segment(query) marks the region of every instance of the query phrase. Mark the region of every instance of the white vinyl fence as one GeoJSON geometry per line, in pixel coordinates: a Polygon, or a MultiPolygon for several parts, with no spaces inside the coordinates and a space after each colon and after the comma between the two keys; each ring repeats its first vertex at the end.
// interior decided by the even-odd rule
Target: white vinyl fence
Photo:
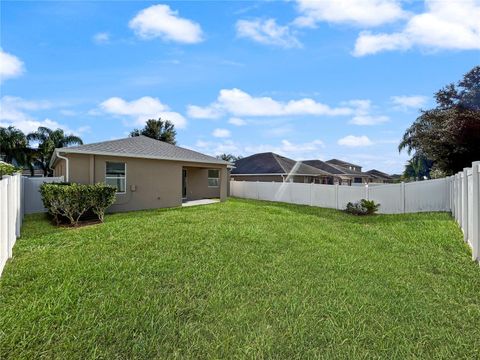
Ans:
{"type": "Polygon", "coordinates": [[[471,168],[467,168],[455,175],[446,178],[407,183],[358,186],[329,185],[315,184],[264,182],[230,181],[230,194],[235,197],[291,203],[337,209],[345,209],[348,202],[354,202],[364,199],[373,200],[380,205],[379,213],[390,214],[413,213],[431,211],[447,211],[452,213],[463,232],[465,240],[472,249],[472,256],[474,260],[480,260],[480,162],[474,162],[471,168]]]}
{"type": "Polygon", "coordinates": [[[373,200],[380,205],[379,213],[392,214],[431,211],[450,211],[450,182],[449,178],[438,179],[418,182],[369,186],[355,186],[314,184],[294,183],[231,181],[230,190],[231,195],[236,197],[283,202],[337,209],[345,209],[348,202],[355,202],[361,199],[373,200]]]}
{"type": "Polygon", "coordinates": [[[18,236],[20,236],[20,231],[24,213],[23,200],[23,183],[21,174],[17,174],[12,176],[4,176],[0,180],[0,276],[6,263],[12,255],[12,250],[18,236]]]}
{"type": "Polygon", "coordinates": [[[450,201],[452,205],[452,214],[462,230],[466,241],[472,249],[472,256],[474,260],[480,260],[480,170],[480,161],[473,163],[471,168],[467,168],[453,176],[449,177],[450,185],[450,201]]]}
{"type": "Polygon", "coordinates": [[[63,177],[50,177],[34,178],[22,177],[20,173],[12,176],[4,176],[0,181],[0,276],[8,259],[12,257],[12,250],[17,238],[19,237],[24,213],[44,212],[46,210],[43,205],[39,191],[39,186],[45,182],[59,182],[63,181],[63,177]]]}
{"type": "Polygon", "coordinates": [[[40,186],[44,183],[63,182],[64,177],[23,177],[24,187],[24,197],[25,213],[28,214],[32,213],[45,212],[46,210],[43,205],[43,204],[39,190],[40,186]]]}

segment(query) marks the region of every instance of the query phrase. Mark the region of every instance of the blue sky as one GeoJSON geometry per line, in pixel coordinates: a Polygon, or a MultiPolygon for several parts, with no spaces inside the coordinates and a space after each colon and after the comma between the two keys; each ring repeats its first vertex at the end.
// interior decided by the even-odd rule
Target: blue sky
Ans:
{"type": "Polygon", "coordinates": [[[211,154],[226,152],[245,156],[256,152],[273,151],[296,159],[319,158],[325,160],[334,157],[389,172],[400,172],[408,156],[397,152],[398,142],[406,128],[415,120],[419,110],[433,105],[433,93],[448,83],[456,81],[480,61],[480,2],[475,0],[451,1],[338,0],[315,2],[294,1],[278,2],[230,2],[64,1],[1,1],[1,126],[14,125],[27,132],[41,125],[60,127],[81,136],[86,143],[124,137],[147,119],[161,117],[170,119],[177,125],[179,145],[211,154]]]}

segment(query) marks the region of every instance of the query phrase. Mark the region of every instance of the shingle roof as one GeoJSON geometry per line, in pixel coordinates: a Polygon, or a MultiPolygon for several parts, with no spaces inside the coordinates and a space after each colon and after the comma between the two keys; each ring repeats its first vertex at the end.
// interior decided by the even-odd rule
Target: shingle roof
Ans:
{"type": "Polygon", "coordinates": [[[319,160],[304,160],[302,162],[308,165],[319,169],[329,173],[332,174],[338,175],[342,175],[347,174],[345,170],[342,169],[329,164],[323,161],[319,160]]]}
{"type": "MultiPolygon", "coordinates": [[[[63,153],[76,153],[131,157],[192,162],[196,162],[228,165],[230,163],[195,151],[180,147],[144,136],[139,136],[101,142],[65,148],[55,149],[63,153]]],[[[52,158],[51,166],[55,160],[55,154],[52,158]]]]}
{"type": "Polygon", "coordinates": [[[327,163],[344,167],[348,167],[351,166],[356,167],[360,167],[362,166],[358,165],[341,160],[337,159],[331,159],[326,161],[327,163]]]}
{"type": "Polygon", "coordinates": [[[231,171],[232,175],[239,174],[284,174],[319,175],[331,175],[326,172],[303,163],[279,155],[271,152],[263,153],[256,154],[240,159],[235,162],[235,168],[231,171]]]}
{"type": "Polygon", "coordinates": [[[366,173],[371,175],[375,177],[379,177],[380,178],[389,180],[393,179],[392,176],[389,175],[385,173],[375,169],[373,169],[366,172],[366,173]]]}

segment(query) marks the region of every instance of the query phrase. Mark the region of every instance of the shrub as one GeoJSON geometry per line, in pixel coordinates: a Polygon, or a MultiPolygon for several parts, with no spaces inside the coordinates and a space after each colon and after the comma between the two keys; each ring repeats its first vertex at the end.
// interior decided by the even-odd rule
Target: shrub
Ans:
{"type": "Polygon", "coordinates": [[[0,160],[0,178],[5,175],[12,175],[18,172],[20,172],[23,170],[8,163],[2,162],[0,160]]]}
{"type": "Polygon", "coordinates": [[[57,225],[60,224],[62,217],[66,217],[72,226],[77,226],[80,219],[90,209],[103,223],[105,211],[115,200],[115,195],[116,189],[111,186],[103,184],[88,185],[72,183],[73,184],[57,183],[45,183],[40,186],[40,191],[44,205],[52,216],[57,225]]]}
{"type": "Polygon", "coordinates": [[[365,199],[361,199],[360,201],[354,203],[350,202],[348,203],[346,208],[346,212],[355,215],[372,215],[376,212],[377,212],[380,206],[380,204],[376,204],[374,201],[370,201],[365,199]]]}

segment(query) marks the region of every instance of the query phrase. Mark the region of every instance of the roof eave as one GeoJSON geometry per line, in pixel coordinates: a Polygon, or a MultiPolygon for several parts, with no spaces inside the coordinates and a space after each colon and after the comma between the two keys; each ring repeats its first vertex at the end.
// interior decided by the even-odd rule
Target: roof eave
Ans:
{"type": "Polygon", "coordinates": [[[232,166],[235,164],[221,160],[214,161],[212,160],[205,160],[181,159],[164,157],[152,156],[148,156],[128,153],[122,154],[112,152],[92,151],[76,151],[75,149],[63,148],[57,148],[54,152],[49,166],[53,165],[56,158],[57,151],[58,152],[75,154],[96,155],[109,156],[120,157],[141,158],[157,160],[174,161],[182,162],[201,163],[220,165],[232,166]]]}

